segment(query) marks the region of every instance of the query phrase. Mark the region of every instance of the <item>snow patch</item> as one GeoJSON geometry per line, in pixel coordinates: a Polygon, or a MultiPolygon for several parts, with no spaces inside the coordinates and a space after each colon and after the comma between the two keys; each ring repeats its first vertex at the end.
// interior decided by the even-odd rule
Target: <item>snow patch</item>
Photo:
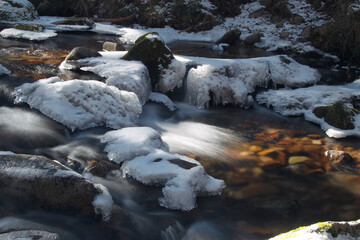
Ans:
{"type": "Polygon", "coordinates": [[[320,75],[316,70],[304,65],[301,65],[292,59],[282,56],[276,56],[248,59],[222,59],[188,58],[201,65],[191,69],[188,74],[186,88],[186,101],[198,107],[208,107],[211,99],[211,94],[213,94],[213,100],[215,104],[224,104],[231,103],[242,106],[248,106],[252,104],[253,100],[249,94],[255,91],[255,87],[268,86],[270,79],[275,85],[280,84],[290,87],[298,87],[313,84],[320,80],[320,75]]]}
{"type": "Polygon", "coordinates": [[[127,61],[114,58],[112,54],[108,55],[105,54],[103,58],[93,58],[85,61],[87,66],[80,69],[84,71],[89,71],[94,73],[102,77],[106,78],[106,84],[110,86],[114,86],[121,90],[133,92],[137,95],[142,105],[146,102],[151,91],[151,82],[148,71],[145,65],[140,62],[136,61],[127,61]]]}
{"type": "Polygon", "coordinates": [[[204,168],[196,160],[175,154],[169,153],[167,146],[163,143],[159,134],[154,130],[148,127],[126,128],[119,130],[106,133],[101,142],[106,143],[105,150],[108,154],[109,159],[118,163],[122,163],[121,170],[123,176],[130,176],[139,181],[145,184],[154,185],[164,185],[162,191],[164,196],[159,199],[159,204],[167,208],[188,211],[196,207],[196,197],[200,195],[216,195],[221,193],[225,185],[223,181],[215,179],[205,173],[204,168]]]}
{"type": "Polygon", "coordinates": [[[44,114],[53,119],[63,124],[73,130],[78,129],[83,129],[105,125],[112,128],[117,129],[122,127],[133,126],[137,124],[139,116],[142,110],[137,96],[133,93],[119,90],[115,87],[93,80],[84,81],[82,80],[74,80],[64,81],[58,77],[46,78],[33,83],[26,83],[16,88],[14,92],[16,96],[15,103],[27,102],[30,106],[40,110],[44,114]]]}
{"type": "Polygon", "coordinates": [[[92,203],[95,209],[95,213],[103,215],[102,216],[103,221],[109,221],[110,219],[113,206],[113,200],[111,195],[106,187],[101,184],[94,184],[94,185],[101,193],[96,196],[95,197],[93,202],[92,203]]]}
{"type": "Polygon", "coordinates": [[[174,111],[176,110],[176,107],[173,101],[167,96],[163,94],[155,92],[151,92],[149,96],[149,100],[160,103],[164,104],[169,110],[174,111]]]}
{"type": "Polygon", "coordinates": [[[352,83],[338,86],[332,86],[322,85],[305,88],[301,88],[293,90],[289,89],[271,90],[257,95],[257,101],[261,104],[265,104],[269,107],[273,107],[274,110],[285,116],[297,116],[304,115],[306,120],[319,124],[323,130],[327,133],[328,136],[336,138],[341,138],[352,135],[356,136],[360,136],[360,115],[355,116],[354,120],[355,129],[351,130],[346,130],[338,129],[328,124],[322,119],[317,118],[312,112],[313,109],[319,106],[328,106],[340,101],[348,103],[352,103],[355,100],[360,99],[360,79],[352,83]]]}
{"type": "Polygon", "coordinates": [[[172,90],[177,87],[178,88],[182,86],[183,80],[186,73],[186,66],[183,62],[176,60],[178,59],[173,59],[171,63],[166,69],[163,69],[160,75],[161,76],[158,87],[160,92],[165,93],[172,90]]]}
{"type": "Polygon", "coordinates": [[[0,36],[4,38],[10,38],[25,39],[33,41],[33,40],[38,41],[46,40],[47,39],[53,37],[57,35],[54,30],[49,30],[47,29],[43,32],[39,32],[20,30],[12,28],[7,28],[9,29],[5,29],[0,32],[0,36]]]}

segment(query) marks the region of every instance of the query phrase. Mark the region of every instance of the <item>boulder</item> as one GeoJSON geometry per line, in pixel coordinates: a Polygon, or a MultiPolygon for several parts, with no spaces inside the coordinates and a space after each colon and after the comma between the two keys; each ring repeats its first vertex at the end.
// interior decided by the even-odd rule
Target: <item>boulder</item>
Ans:
{"type": "Polygon", "coordinates": [[[93,216],[100,214],[107,221],[110,217],[112,206],[112,199],[106,188],[101,185],[95,185],[87,180],[79,174],[64,166],[57,162],[42,156],[28,155],[12,155],[0,155],[0,193],[3,198],[20,208],[39,209],[77,213],[93,216]]]}
{"type": "Polygon", "coordinates": [[[97,57],[101,57],[101,55],[96,50],[88,48],[82,47],[76,47],[69,53],[65,60],[68,61],[74,61],[86,58],[97,57]]]}
{"type": "Polygon", "coordinates": [[[261,8],[253,12],[248,16],[251,18],[255,18],[262,17],[265,13],[265,8],[261,8]]]}
{"type": "Polygon", "coordinates": [[[25,0],[0,0],[0,20],[9,21],[31,20],[33,20],[39,18],[39,16],[35,8],[29,1],[25,0]]]}
{"type": "Polygon", "coordinates": [[[289,32],[285,31],[282,31],[280,34],[280,38],[283,39],[287,38],[289,36],[289,32]]]}
{"type": "Polygon", "coordinates": [[[302,32],[301,35],[302,38],[306,40],[309,39],[311,33],[313,28],[310,24],[309,26],[305,27],[302,32]]]}
{"type": "Polygon", "coordinates": [[[299,15],[295,14],[293,14],[290,19],[290,23],[296,25],[298,25],[304,23],[305,21],[303,17],[299,15]]]}
{"type": "Polygon", "coordinates": [[[0,234],[0,239],[17,239],[36,240],[59,240],[61,239],[59,235],[55,233],[50,233],[45,231],[33,230],[12,230],[12,231],[5,233],[0,234]]]}
{"type": "Polygon", "coordinates": [[[329,106],[322,106],[314,108],[313,113],[319,118],[324,118],[325,122],[329,123],[328,124],[337,128],[345,130],[354,129],[354,117],[359,111],[341,102],[338,102],[334,104],[329,106]]]}
{"type": "Polygon", "coordinates": [[[238,41],[239,43],[241,33],[240,29],[236,28],[237,29],[233,29],[227,32],[219,39],[214,43],[218,44],[225,43],[231,45],[235,45],[238,41]]]}
{"type": "Polygon", "coordinates": [[[244,41],[245,44],[248,45],[253,45],[258,42],[261,42],[261,37],[263,37],[263,34],[259,32],[255,32],[257,33],[254,33],[250,35],[247,37],[246,38],[244,41]]]}
{"type": "Polygon", "coordinates": [[[359,172],[356,167],[356,161],[353,159],[351,155],[343,151],[331,150],[325,152],[325,156],[326,156],[330,163],[335,169],[340,171],[357,175],[359,174],[359,172]]]}
{"type": "Polygon", "coordinates": [[[122,44],[113,42],[112,42],[107,41],[103,43],[103,50],[110,51],[124,51],[126,50],[124,46],[122,44]]]}
{"type": "Polygon", "coordinates": [[[163,70],[168,68],[174,58],[173,54],[165,44],[159,34],[155,32],[151,32],[144,35],[140,37],[136,40],[135,44],[122,59],[127,60],[132,60],[141,61],[148,69],[151,80],[152,89],[157,90],[158,86],[161,76],[163,70]]]}

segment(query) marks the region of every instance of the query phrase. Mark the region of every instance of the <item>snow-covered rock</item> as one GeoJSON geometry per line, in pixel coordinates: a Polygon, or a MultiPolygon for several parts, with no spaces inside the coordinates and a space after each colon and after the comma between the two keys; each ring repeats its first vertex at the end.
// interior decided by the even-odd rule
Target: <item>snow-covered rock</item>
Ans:
{"type": "Polygon", "coordinates": [[[158,90],[163,93],[166,93],[176,88],[178,88],[182,86],[183,80],[186,73],[186,66],[183,62],[179,61],[176,59],[172,59],[170,64],[169,64],[167,68],[163,69],[162,69],[158,86],[158,90]]]}
{"type": "Polygon", "coordinates": [[[23,39],[39,41],[45,40],[52,37],[56,36],[58,34],[53,30],[49,30],[47,29],[43,32],[39,32],[20,30],[12,28],[8,28],[6,29],[5,29],[0,32],[0,36],[4,38],[12,38],[23,39]]]}
{"type": "Polygon", "coordinates": [[[133,92],[137,95],[141,103],[144,104],[148,99],[149,95],[151,91],[151,82],[147,68],[141,62],[135,61],[127,61],[116,58],[113,57],[119,54],[106,53],[102,52],[104,58],[94,58],[90,60],[86,63],[87,67],[82,67],[81,70],[86,71],[90,71],[102,77],[106,78],[106,84],[110,86],[114,86],[121,90],[133,92]]]}
{"type": "Polygon", "coordinates": [[[113,201],[111,196],[106,188],[99,184],[93,184],[77,173],[55,161],[42,156],[10,154],[12,155],[0,155],[0,189],[1,195],[14,200],[13,203],[21,204],[24,200],[27,205],[31,203],[35,207],[44,207],[47,209],[62,210],[71,210],[90,215],[100,214],[106,222],[110,218],[112,209],[113,201]]]}
{"type": "Polygon", "coordinates": [[[11,73],[11,71],[10,71],[2,65],[0,63],[0,76],[2,76],[7,75],[11,73]]]}
{"type": "Polygon", "coordinates": [[[36,19],[39,18],[38,14],[35,8],[29,1],[25,0],[0,0],[0,20],[9,21],[30,20],[36,19]]]}
{"type": "Polygon", "coordinates": [[[110,132],[104,135],[102,142],[106,144],[105,150],[108,154],[109,159],[118,163],[122,163],[121,169],[123,176],[130,176],[145,184],[154,185],[163,185],[163,196],[159,200],[159,204],[167,208],[188,211],[196,207],[196,197],[202,195],[217,195],[221,193],[225,185],[223,181],[215,179],[205,173],[204,168],[196,160],[183,156],[177,154],[169,153],[167,147],[162,141],[159,133],[148,127],[143,127],[139,128],[126,128],[110,132]]]}
{"type": "Polygon", "coordinates": [[[311,226],[299,227],[298,229],[292,230],[286,233],[281,234],[268,240],[283,240],[287,239],[294,240],[310,240],[314,239],[325,240],[354,240],[359,239],[360,235],[359,233],[360,227],[360,220],[355,221],[345,222],[334,222],[330,221],[326,222],[321,222],[310,225],[311,226]]]}
{"type": "Polygon", "coordinates": [[[215,104],[224,104],[231,103],[242,106],[246,106],[251,105],[253,100],[250,94],[254,91],[256,87],[266,87],[271,80],[274,85],[283,85],[287,87],[298,87],[313,84],[320,80],[320,75],[316,70],[304,65],[298,63],[292,59],[281,55],[277,56],[247,59],[216,59],[194,58],[188,58],[199,64],[196,68],[192,68],[189,72],[186,84],[186,98],[188,102],[199,107],[208,107],[211,99],[211,93],[215,104]]]}
{"type": "Polygon", "coordinates": [[[73,80],[65,81],[57,77],[53,77],[48,79],[43,79],[33,83],[26,83],[15,89],[16,102],[26,102],[32,107],[38,109],[44,114],[68,127],[73,130],[78,129],[84,129],[99,126],[105,126],[116,129],[123,127],[135,126],[142,109],[137,96],[133,93],[119,90],[116,87],[110,86],[98,81],[92,80],[85,81],[81,80],[73,80]]]}
{"type": "Polygon", "coordinates": [[[174,111],[176,110],[176,107],[173,101],[167,96],[163,94],[155,92],[151,92],[149,96],[149,100],[155,102],[161,103],[165,105],[169,110],[174,111]]]}
{"type": "Polygon", "coordinates": [[[359,114],[354,117],[354,121],[355,129],[349,130],[341,130],[329,125],[322,119],[315,116],[313,109],[320,106],[326,106],[334,104],[339,101],[351,104],[355,101],[359,101],[360,97],[360,79],[352,83],[339,86],[332,86],[322,85],[296,89],[294,90],[288,89],[270,90],[257,95],[257,101],[261,104],[265,104],[269,107],[273,107],[274,110],[285,116],[297,116],[304,115],[306,120],[314,122],[320,125],[323,130],[326,131],[327,135],[331,137],[340,138],[352,135],[360,136],[360,116],[359,114]]]}

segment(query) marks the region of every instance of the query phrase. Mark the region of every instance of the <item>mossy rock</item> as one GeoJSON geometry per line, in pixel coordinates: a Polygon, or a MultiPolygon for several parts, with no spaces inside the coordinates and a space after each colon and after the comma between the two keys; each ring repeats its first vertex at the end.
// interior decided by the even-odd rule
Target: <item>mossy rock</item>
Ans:
{"type": "Polygon", "coordinates": [[[172,53],[161,38],[156,32],[152,32],[144,35],[138,38],[135,42],[135,44],[122,59],[131,61],[132,60],[141,61],[148,69],[151,80],[153,90],[157,90],[162,70],[167,69],[174,57],[172,53]]]}
{"type": "Polygon", "coordinates": [[[230,45],[235,45],[239,40],[241,33],[240,29],[236,28],[237,29],[233,29],[225,33],[221,38],[216,41],[216,44],[225,43],[229,44],[230,45]]]}
{"type": "Polygon", "coordinates": [[[13,28],[20,30],[36,32],[44,32],[45,30],[45,29],[42,25],[38,24],[19,24],[21,25],[17,25],[13,28]]]}
{"type": "Polygon", "coordinates": [[[75,61],[81,59],[93,57],[101,57],[101,55],[96,50],[83,47],[76,47],[69,53],[65,60],[68,61],[75,61]]]}
{"type": "Polygon", "coordinates": [[[326,122],[332,126],[345,130],[354,129],[354,117],[358,112],[356,109],[352,108],[341,102],[338,102],[333,105],[329,106],[324,106],[316,107],[313,111],[314,114],[319,118],[324,118],[325,122],[326,122]]]}
{"type": "Polygon", "coordinates": [[[95,22],[89,19],[82,18],[78,19],[69,19],[55,22],[52,24],[59,25],[74,25],[83,26],[87,26],[91,28],[92,28],[94,24],[95,26],[95,22]]]}

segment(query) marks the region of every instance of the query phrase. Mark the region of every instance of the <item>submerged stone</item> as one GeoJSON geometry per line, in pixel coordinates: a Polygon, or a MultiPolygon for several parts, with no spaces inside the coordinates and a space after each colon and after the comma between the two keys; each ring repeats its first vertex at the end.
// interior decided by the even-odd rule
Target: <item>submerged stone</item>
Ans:
{"type": "Polygon", "coordinates": [[[127,60],[132,60],[141,61],[148,69],[151,80],[153,90],[157,90],[158,86],[161,76],[162,71],[168,68],[174,58],[172,53],[161,38],[158,33],[152,32],[144,35],[138,38],[135,42],[135,44],[122,59],[127,60]]]}
{"type": "Polygon", "coordinates": [[[357,110],[341,102],[338,102],[334,104],[329,106],[324,106],[316,107],[313,111],[316,117],[320,118],[324,118],[325,122],[326,122],[330,125],[344,130],[354,129],[355,128],[354,123],[354,117],[358,112],[357,110]]]}
{"type": "Polygon", "coordinates": [[[342,151],[330,150],[325,152],[325,155],[329,161],[332,166],[336,169],[340,171],[358,175],[359,173],[356,167],[356,162],[352,157],[351,155],[346,152],[342,151]]]}
{"type": "Polygon", "coordinates": [[[124,46],[123,45],[119,43],[106,41],[106,42],[103,43],[103,50],[110,51],[124,51],[126,50],[124,46]]]}

